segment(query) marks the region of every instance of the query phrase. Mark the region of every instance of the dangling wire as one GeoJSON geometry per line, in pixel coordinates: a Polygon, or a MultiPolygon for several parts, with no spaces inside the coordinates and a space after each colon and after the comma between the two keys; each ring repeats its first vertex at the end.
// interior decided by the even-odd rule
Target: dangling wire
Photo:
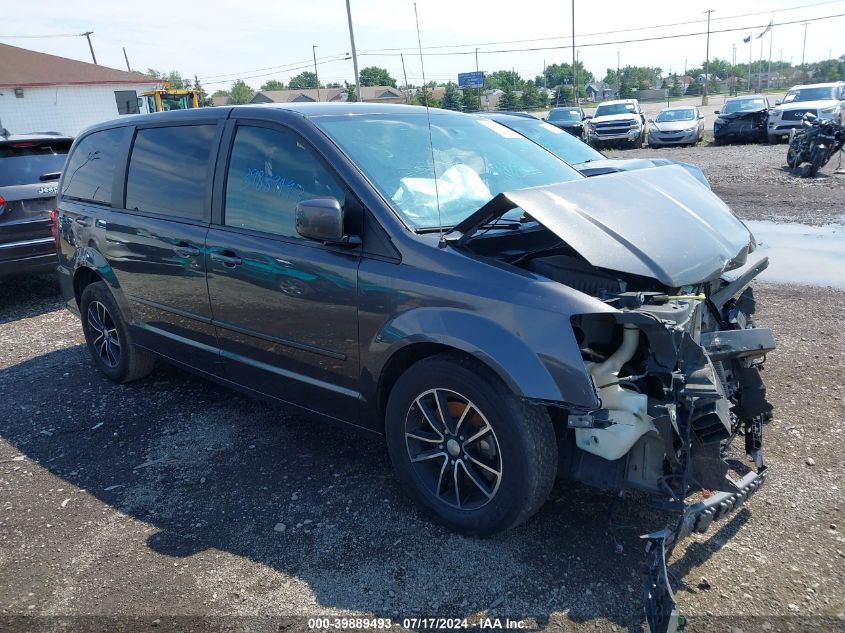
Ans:
{"type": "Polygon", "coordinates": [[[439,233],[439,247],[443,248],[445,244],[442,220],[439,199],[439,192],[437,180],[436,166],[431,123],[426,83],[418,17],[417,8],[417,4],[414,2],[414,8],[416,25],[418,40],[418,46],[422,73],[424,102],[426,113],[433,173],[434,177],[434,185],[437,209],[439,233]]]}

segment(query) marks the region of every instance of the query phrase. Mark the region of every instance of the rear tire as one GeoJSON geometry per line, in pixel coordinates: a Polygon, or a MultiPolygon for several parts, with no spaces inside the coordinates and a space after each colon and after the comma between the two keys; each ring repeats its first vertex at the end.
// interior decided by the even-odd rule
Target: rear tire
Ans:
{"type": "Polygon", "coordinates": [[[125,383],[139,379],[149,374],[154,366],[154,357],[148,353],[135,347],[128,327],[107,284],[101,281],[86,285],[80,299],[80,311],[83,330],[89,350],[97,368],[111,380],[117,383],[125,383]]]}
{"type": "Polygon", "coordinates": [[[523,523],[537,511],[547,499],[555,478],[557,463],[557,446],[551,421],[545,408],[529,404],[512,393],[494,373],[475,360],[452,352],[423,359],[410,367],[399,379],[391,391],[386,410],[386,435],[388,451],[401,486],[418,507],[440,524],[463,534],[482,537],[504,531],[523,523]]]}
{"type": "Polygon", "coordinates": [[[780,135],[773,135],[769,134],[767,137],[768,144],[771,145],[776,145],[780,143],[781,139],[780,135]]]}
{"type": "Polygon", "coordinates": [[[817,150],[813,154],[811,162],[809,169],[809,177],[815,177],[822,166],[824,162],[824,152],[817,150]]]}

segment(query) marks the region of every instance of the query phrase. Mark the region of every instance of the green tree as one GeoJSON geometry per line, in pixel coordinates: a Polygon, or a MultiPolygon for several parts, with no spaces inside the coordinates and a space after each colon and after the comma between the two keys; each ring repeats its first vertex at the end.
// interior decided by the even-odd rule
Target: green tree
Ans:
{"type": "Polygon", "coordinates": [[[574,94],[572,86],[566,85],[559,85],[555,88],[555,92],[553,98],[553,106],[559,106],[574,103],[574,94]]]}
{"type": "Polygon", "coordinates": [[[194,75],[193,89],[197,95],[198,101],[200,107],[208,107],[212,105],[212,101],[211,99],[203,88],[199,80],[197,75],[194,75]]]}
{"type": "Polygon", "coordinates": [[[677,74],[673,74],[670,89],[670,96],[680,97],[683,93],[683,87],[681,83],[677,74]]]}
{"type": "Polygon", "coordinates": [[[357,95],[354,84],[350,84],[345,81],[345,90],[347,97],[347,102],[357,102],[358,100],[357,95]]]}
{"type": "Polygon", "coordinates": [[[216,90],[212,95],[212,97],[229,96],[230,96],[230,92],[231,91],[219,89],[221,90],[216,90]]]}
{"type": "Polygon", "coordinates": [[[498,109],[510,111],[517,110],[520,108],[520,103],[519,99],[509,84],[505,84],[502,88],[503,92],[499,99],[498,105],[498,109]]]}
{"type": "Polygon", "coordinates": [[[269,91],[284,90],[285,86],[283,82],[275,79],[271,79],[266,81],[261,85],[260,90],[263,91],[269,91]]]}
{"type": "Polygon", "coordinates": [[[431,88],[426,86],[418,89],[413,99],[413,103],[419,105],[427,105],[430,107],[440,107],[439,101],[432,96],[431,88]]]}
{"type": "Polygon", "coordinates": [[[696,81],[692,81],[688,86],[685,92],[685,96],[696,96],[701,95],[703,91],[702,85],[696,81]]]}
{"type": "Polygon", "coordinates": [[[718,94],[721,90],[717,77],[715,75],[711,75],[711,78],[708,84],[708,94],[718,94]]]}
{"type": "Polygon", "coordinates": [[[371,66],[361,69],[360,74],[360,81],[362,86],[385,86],[396,87],[396,80],[390,76],[389,72],[386,69],[375,66],[371,66]]]}
{"type": "Polygon", "coordinates": [[[173,89],[186,89],[190,88],[190,81],[183,78],[180,72],[172,70],[167,73],[160,72],[154,69],[148,68],[145,74],[156,78],[164,82],[168,82],[173,89]]]}
{"type": "Polygon", "coordinates": [[[232,85],[229,96],[231,104],[245,104],[251,101],[255,94],[254,90],[242,80],[238,79],[232,85]]]}
{"type": "Polygon", "coordinates": [[[495,89],[497,88],[503,90],[508,86],[513,90],[518,90],[522,88],[524,84],[524,80],[514,70],[499,70],[485,75],[485,81],[488,88],[495,89]]]}
{"type": "Polygon", "coordinates": [[[290,79],[288,86],[291,89],[299,89],[318,88],[318,79],[315,73],[308,71],[304,71],[290,79]]]}
{"type": "Polygon", "coordinates": [[[541,96],[537,89],[535,84],[532,80],[528,80],[524,87],[521,99],[523,107],[527,109],[532,109],[541,105],[541,96]]]}
{"type": "Polygon", "coordinates": [[[462,92],[461,105],[463,111],[468,112],[475,112],[480,110],[479,90],[475,88],[464,88],[462,92]]]}
{"type": "Polygon", "coordinates": [[[457,89],[456,84],[450,81],[446,85],[444,95],[441,102],[441,107],[445,109],[454,110],[461,110],[462,103],[461,100],[461,95],[457,89]]]}
{"type": "Polygon", "coordinates": [[[325,84],[326,89],[327,88],[332,88],[336,89],[344,87],[338,82],[330,82],[325,84]]]}
{"type": "Polygon", "coordinates": [[[622,99],[630,98],[633,94],[633,88],[631,84],[623,73],[621,80],[619,91],[619,97],[622,99]]]}
{"type": "MultiPolygon", "coordinates": [[[[572,65],[567,63],[547,65],[545,72],[545,85],[551,86],[564,85],[576,83],[573,78],[572,65]]],[[[579,60],[576,65],[577,75],[577,83],[582,86],[595,80],[594,75],[589,71],[585,69],[583,63],[579,60]]],[[[537,77],[535,84],[540,85],[543,81],[543,75],[537,77]]]]}

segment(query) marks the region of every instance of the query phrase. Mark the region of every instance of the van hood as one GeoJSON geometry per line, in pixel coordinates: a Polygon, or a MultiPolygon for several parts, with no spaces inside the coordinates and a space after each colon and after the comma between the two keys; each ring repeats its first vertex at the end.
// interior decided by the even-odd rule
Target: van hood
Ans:
{"type": "Polygon", "coordinates": [[[588,178],[541,187],[518,190],[499,194],[453,229],[463,235],[456,242],[462,246],[482,227],[515,208],[520,208],[559,237],[594,266],[619,272],[653,278],[671,288],[701,283],[744,264],[747,256],[756,246],[753,235],[721,199],[701,184],[680,165],[666,166],[609,174],[600,178],[588,178]]]}

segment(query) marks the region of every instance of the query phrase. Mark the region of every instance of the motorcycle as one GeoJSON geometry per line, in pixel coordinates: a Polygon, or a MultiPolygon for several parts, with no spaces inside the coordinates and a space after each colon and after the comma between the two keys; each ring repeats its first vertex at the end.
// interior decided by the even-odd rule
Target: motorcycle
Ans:
{"type": "Polygon", "coordinates": [[[845,128],[833,119],[819,119],[814,113],[809,112],[804,115],[801,128],[791,130],[789,138],[789,147],[787,153],[787,164],[795,174],[804,163],[809,163],[809,168],[804,175],[815,177],[820,168],[824,166],[834,155],[845,147],[845,128]]]}

